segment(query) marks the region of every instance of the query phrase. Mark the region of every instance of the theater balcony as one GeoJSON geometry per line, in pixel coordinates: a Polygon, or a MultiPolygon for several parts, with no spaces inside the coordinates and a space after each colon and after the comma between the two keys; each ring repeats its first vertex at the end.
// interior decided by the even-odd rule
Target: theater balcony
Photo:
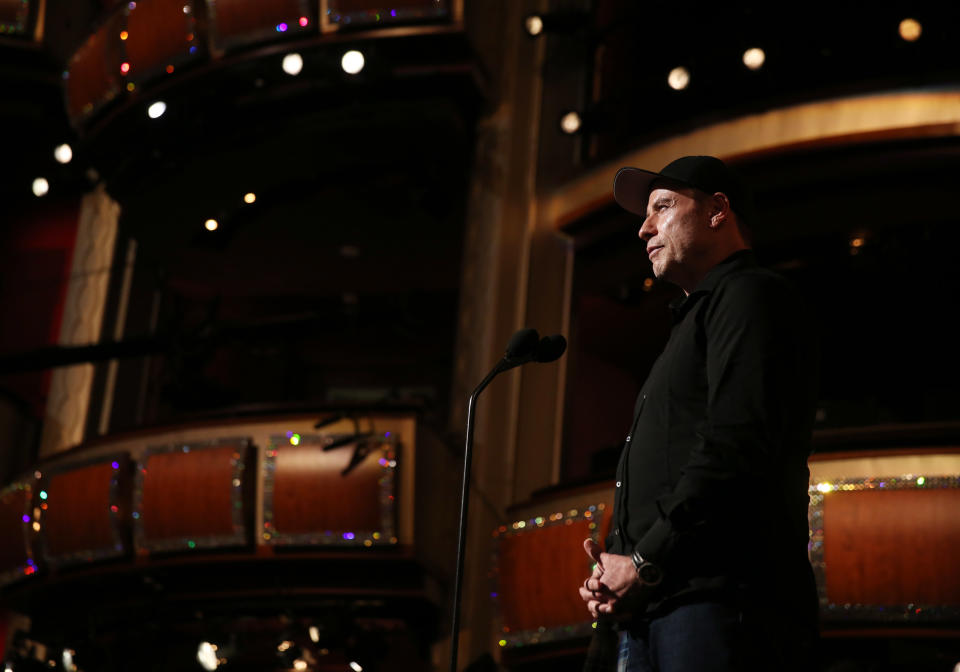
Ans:
{"type": "Polygon", "coordinates": [[[231,669],[296,668],[298,659],[328,669],[353,663],[373,669],[429,669],[448,571],[452,534],[433,512],[449,505],[451,495],[442,481],[429,433],[419,431],[416,411],[396,409],[391,412],[356,412],[250,417],[230,422],[206,422],[112,436],[39,461],[33,471],[0,491],[0,522],[5,542],[0,553],[0,599],[12,617],[6,624],[12,632],[9,660],[45,665],[67,649],[80,669],[193,669],[201,643],[208,642],[231,669]]]}

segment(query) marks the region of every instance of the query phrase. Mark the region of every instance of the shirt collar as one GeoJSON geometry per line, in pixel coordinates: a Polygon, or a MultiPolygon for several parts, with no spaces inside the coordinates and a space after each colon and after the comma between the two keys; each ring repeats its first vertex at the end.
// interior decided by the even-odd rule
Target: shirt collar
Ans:
{"type": "Polygon", "coordinates": [[[711,269],[689,295],[684,295],[670,303],[670,308],[673,314],[674,322],[679,322],[683,317],[701,297],[711,292],[724,277],[735,271],[757,266],[756,257],[752,249],[747,248],[736,251],[711,269]]]}

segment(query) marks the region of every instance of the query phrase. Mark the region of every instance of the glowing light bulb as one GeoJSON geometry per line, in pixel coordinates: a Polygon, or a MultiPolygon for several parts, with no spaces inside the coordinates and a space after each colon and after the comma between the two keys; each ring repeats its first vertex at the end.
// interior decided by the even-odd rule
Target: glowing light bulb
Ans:
{"type": "Polygon", "coordinates": [[[63,143],[55,148],[54,155],[56,161],[62,164],[68,164],[72,159],[73,155],[72,150],[69,144],[63,143]]]}
{"type": "Polygon", "coordinates": [[[914,19],[910,18],[906,18],[899,23],[899,33],[902,39],[912,42],[918,40],[922,33],[922,27],[920,23],[914,19]]]}
{"type": "Polygon", "coordinates": [[[743,64],[750,69],[755,71],[761,68],[765,61],[765,52],[759,48],[750,48],[743,53],[743,64]]]}
{"type": "Polygon", "coordinates": [[[354,661],[350,661],[349,664],[350,668],[355,672],[362,672],[363,668],[358,662],[354,661]]]}
{"type": "Polygon", "coordinates": [[[219,662],[216,652],[216,646],[208,642],[203,642],[198,646],[197,655],[197,660],[203,668],[209,672],[217,669],[219,662]]]}
{"type": "Polygon", "coordinates": [[[129,35],[127,30],[121,31],[120,38],[122,40],[127,40],[129,35]]]}
{"type": "Polygon", "coordinates": [[[303,67],[303,60],[300,54],[296,53],[289,53],[283,58],[282,65],[283,71],[292,76],[298,75],[301,71],[303,67]]]}
{"type": "Polygon", "coordinates": [[[308,631],[311,641],[315,643],[319,643],[319,629],[315,626],[310,626],[308,631]]]}
{"type": "Polygon", "coordinates": [[[305,16],[301,16],[299,19],[299,24],[301,27],[305,27],[309,24],[309,19],[305,16]]]}
{"type": "Polygon", "coordinates": [[[130,70],[130,64],[127,62],[125,62],[121,64],[120,69],[122,74],[127,74],[130,70]]]}
{"type": "Polygon", "coordinates": [[[685,67],[676,67],[668,74],[668,83],[671,88],[675,90],[680,90],[684,89],[688,86],[690,79],[690,73],[685,67]]]}
{"type": "Polygon", "coordinates": [[[356,50],[351,50],[344,53],[341,60],[341,66],[344,71],[349,74],[358,74],[364,67],[365,63],[365,59],[362,53],[356,50]]]}
{"type": "Polygon", "coordinates": [[[541,34],[543,30],[543,22],[541,17],[537,15],[531,15],[526,18],[524,23],[527,33],[531,36],[537,36],[541,34]]]}
{"type": "Polygon", "coordinates": [[[148,116],[152,119],[156,119],[160,117],[164,114],[166,110],[166,106],[165,102],[161,101],[156,101],[149,106],[147,112],[148,116]]]}
{"type": "Polygon", "coordinates": [[[41,197],[47,194],[49,190],[49,184],[47,180],[42,177],[38,177],[33,181],[32,186],[32,190],[35,196],[41,197]]]}
{"type": "Polygon", "coordinates": [[[253,192],[249,192],[244,195],[243,199],[246,204],[253,204],[256,200],[256,196],[253,192]]]}
{"type": "Polygon", "coordinates": [[[563,115],[560,122],[560,126],[562,131],[567,134],[574,134],[581,128],[582,120],[579,114],[574,110],[563,115]]]}
{"type": "Polygon", "coordinates": [[[204,225],[207,231],[216,231],[219,225],[216,219],[210,219],[206,220],[204,225]]]}

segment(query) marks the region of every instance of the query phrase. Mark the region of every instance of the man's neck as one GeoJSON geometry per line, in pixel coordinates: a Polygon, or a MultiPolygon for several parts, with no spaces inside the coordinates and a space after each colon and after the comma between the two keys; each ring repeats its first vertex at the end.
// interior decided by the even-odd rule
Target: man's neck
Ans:
{"type": "Polygon", "coordinates": [[[686,296],[690,295],[712,269],[723,262],[736,253],[744,250],[751,249],[746,245],[736,245],[720,250],[714,251],[705,261],[697,272],[684,279],[677,283],[681,288],[686,296]]]}

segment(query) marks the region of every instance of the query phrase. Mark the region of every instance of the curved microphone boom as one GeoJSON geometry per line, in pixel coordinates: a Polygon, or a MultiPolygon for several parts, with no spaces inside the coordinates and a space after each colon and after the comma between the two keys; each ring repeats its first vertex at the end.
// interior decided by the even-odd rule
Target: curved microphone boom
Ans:
{"type": "Polygon", "coordinates": [[[504,356],[480,383],[470,396],[468,403],[467,421],[458,540],[458,550],[455,580],[451,636],[451,672],[457,672],[459,621],[467,521],[469,484],[476,403],[478,397],[496,375],[510,369],[533,361],[544,363],[555,361],[563,354],[566,348],[566,340],[560,333],[541,338],[536,329],[524,328],[513,334],[508,343],[504,356]]]}

